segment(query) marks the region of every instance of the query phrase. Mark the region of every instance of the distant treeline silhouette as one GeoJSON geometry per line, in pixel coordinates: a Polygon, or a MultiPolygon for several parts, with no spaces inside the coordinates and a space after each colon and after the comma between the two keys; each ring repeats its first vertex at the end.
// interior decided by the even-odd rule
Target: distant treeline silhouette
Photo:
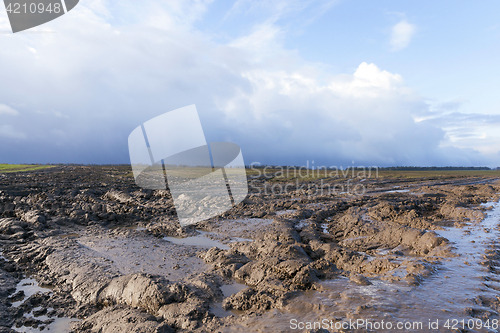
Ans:
{"type": "Polygon", "coordinates": [[[379,170],[403,171],[444,171],[451,170],[449,171],[475,170],[473,171],[482,170],[494,170],[488,167],[453,167],[449,166],[443,167],[438,167],[434,166],[430,167],[425,167],[405,166],[398,166],[394,167],[380,167],[379,170]]]}
{"type": "MultiPolygon", "coordinates": [[[[380,167],[372,166],[366,168],[375,168],[381,171],[383,170],[388,171],[461,171],[466,170],[477,171],[481,170],[485,171],[490,170],[500,170],[500,167],[494,168],[490,168],[485,166],[481,167],[454,167],[450,166],[440,167],[434,166],[428,167],[406,166],[380,167]]],[[[44,164],[32,163],[25,163],[19,165],[51,165],[55,166],[59,165],[74,166],[115,166],[126,167],[131,165],[129,164],[115,164],[73,163],[48,163],[44,164]]],[[[273,168],[281,168],[294,167],[299,168],[299,166],[290,166],[268,165],[262,164],[257,166],[253,165],[254,166],[248,165],[244,167],[248,169],[254,168],[256,169],[273,168]]],[[[364,167],[348,166],[347,169],[351,169],[358,170],[364,167]]],[[[327,170],[340,169],[346,169],[342,167],[339,168],[335,167],[326,167],[327,170]]],[[[314,167],[314,166],[310,169],[325,169],[325,167],[314,167]]]]}

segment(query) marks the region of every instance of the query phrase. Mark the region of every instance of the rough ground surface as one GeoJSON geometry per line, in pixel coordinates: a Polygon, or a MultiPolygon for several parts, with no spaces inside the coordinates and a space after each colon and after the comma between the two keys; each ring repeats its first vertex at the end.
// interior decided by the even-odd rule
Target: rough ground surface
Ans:
{"type": "MultiPolygon", "coordinates": [[[[497,200],[500,186],[494,178],[474,178],[395,180],[366,179],[363,183],[367,190],[364,195],[338,194],[315,195],[290,186],[285,194],[265,194],[266,183],[258,180],[246,200],[223,215],[187,228],[179,228],[170,194],[166,191],[142,190],[135,185],[127,167],[89,167],[67,166],[29,173],[0,175],[0,332],[13,332],[10,328],[25,326],[43,329],[59,317],[76,318],[80,320],[72,325],[73,332],[147,332],[280,331],[264,321],[295,311],[321,312],[320,306],[296,310],[302,296],[324,291],[324,280],[367,287],[380,280],[398,286],[417,288],[431,278],[441,263],[457,256],[455,244],[436,232],[449,227],[463,228],[477,226],[485,216],[486,208],[479,204],[497,200]],[[189,239],[207,238],[220,243],[219,248],[176,244],[165,240],[165,236],[189,239]],[[28,275],[49,291],[26,296],[15,288],[28,275]],[[243,286],[227,293],[227,286],[234,283],[243,286]]],[[[478,294],[474,302],[484,310],[464,308],[464,314],[471,318],[498,318],[500,296],[482,296],[478,294]]],[[[497,243],[491,243],[480,264],[496,273],[500,257],[497,243]]],[[[367,310],[361,306],[351,312],[347,305],[338,316],[347,318],[367,310]]],[[[352,296],[337,294],[340,301],[356,303],[352,296]]],[[[499,280],[486,282],[488,288],[494,289],[499,280]]],[[[333,184],[347,179],[328,179],[333,184]]],[[[319,185],[318,181],[307,184],[319,185]]]]}

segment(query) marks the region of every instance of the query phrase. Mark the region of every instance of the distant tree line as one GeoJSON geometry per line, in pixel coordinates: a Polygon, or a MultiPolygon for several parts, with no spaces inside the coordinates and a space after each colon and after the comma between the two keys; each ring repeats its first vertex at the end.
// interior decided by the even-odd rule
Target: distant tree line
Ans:
{"type": "MultiPolygon", "coordinates": [[[[473,171],[482,170],[494,170],[488,167],[453,167],[449,166],[443,167],[438,167],[434,166],[430,167],[426,167],[404,166],[397,166],[395,167],[380,167],[379,170],[403,171],[440,171],[455,170],[459,171],[466,170],[475,170],[473,171]]],[[[500,168],[496,168],[497,170],[500,169],[500,168]]]]}

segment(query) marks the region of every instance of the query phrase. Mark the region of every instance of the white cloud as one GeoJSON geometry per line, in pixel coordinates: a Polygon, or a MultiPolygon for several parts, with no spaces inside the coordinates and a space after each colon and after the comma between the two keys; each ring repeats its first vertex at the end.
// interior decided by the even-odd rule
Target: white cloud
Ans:
{"type": "Polygon", "coordinates": [[[409,23],[404,19],[392,27],[391,34],[390,44],[393,51],[398,51],[403,49],[407,47],[410,43],[417,30],[415,25],[409,23]]]}
{"type": "Polygon", "coordinates": [[[379,97],[392,91],[398,90],[401,94],[406,93],[406,89],[403,85],[404,81],[400,74],[393,74],[385,70],[381,70],[374,64],[368,64],[364,62],[361,63],[352,76],[342,76],[337,79],[332,80],[328,88],[333,92],[342,96],[359,97],[379,97]]]}
{"type": "Polygon", "coordinates": [[[19,114],[19,112],[12,108],[4,104],[0,104],[0,115],[14,115],[14,116],[19,114]]]}
{"type": "Polygon", "coordinates": [[[218,107],[224,111],[230,125],[225,130],[230,133],[233,141],[242,143],[251,156],[260,156],[262,164],[274,158],[275,163],[305,164],[307,160],[315,159],[317,163],[350,163],[353,159],[358,163],[374,163],[378,165],[403,164],[410,165],[442,162],[452,164],[453,156],[440,150],[439,145],[444,138],[444,132],[430,124],[421,125],[413,121],[412,110],[425,108],[423,101],[405,85],[401,76],[380,69],[374,64],[361,63],[354,73],[334,76],[328,82],[321,82],[319,73],[298,67],[295,71],[260,69],[249,71],[244,74],[252,86],[251,92],[245,91],[219,103],[218,107]]]}
{"type": "Polygon", "coordinates": [[[449,145],[464,149],[471,147],[486,155],[495,155],[500,145],[500,136],[497,131],[500,125],[500,115],[489,115],[474,113],[464,113],[456,111],[450,112],[445,107],[453,103],[446,103],[444,108],[434,111],[434,115],[419,121],[424,122],[431,123],[444,129],[446,132],[445,140],[440,144],[444,146],[449,145]]]}

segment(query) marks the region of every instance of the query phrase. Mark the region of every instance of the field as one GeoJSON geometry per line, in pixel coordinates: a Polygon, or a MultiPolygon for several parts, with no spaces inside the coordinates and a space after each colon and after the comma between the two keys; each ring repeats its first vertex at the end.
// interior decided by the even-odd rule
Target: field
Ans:
{"type": "Polygon", "coordinates": [[[265,170],[261,168],[247,169],[247,174],[249,177],[260,176],[267,176],[272,181],[285,181],[298,179],[303,180],[336,179],[350,178],[385,179],[389,178],[394,179],[448,179],[468,177],[500,177],[500,170],[421,170],[417,171],[397,170],[355,169],[353,174],[352,169],[346,170],[312,170],[303,169],[301,170],[269,168],[265,170]]]}
{"type": "Polygon", "coordinates": [[[54,167],[55,166],[47,165],[34,165],[18,164],[20,165],[12,164],[0,164],[0,173],[24,172],[29,171],[33,171],[45,169],[54,167]]]}
{"type": "MultiPolygon", "coordinates": [[[[286,169],[273,168],[247,168],[246,173],[249,178],[260,177],[266,177],[269,182],[282,182],[299,180],[304,181],[310,181],[323,179],[329,180],[357,178],[361,179],[365,178],[374,180],[377,179],[398,179],[402,180],[421,179],[431,180],[444,179],[454,179],[468,177],[500,177],[500,170],[420,170],[416,171],[402,170],[394,170],[360,169],[354,169],[354,178],[352,169],[344,170],[326,170],[298,169],[294,170],[291,166],[288,170],[286,169]]],[[[191,168],[177,168],[167,167],[166,172],[174,176],[180,176],[187,178],[196,178],[207,174],[206,168],[197,167],[191,168]]],[[[133,174],[129,166],[123,165],[119,167],[122,172],[119,176],[133,178],[133,174]]],[[[225,169],[228,174],[232,173],[233,169],[225,169]]],[[[148,171],[155,171],[155,169],[151,169],[148,171]]],[[[0,165],[0,172],[2,170],[0,165]]]]}

